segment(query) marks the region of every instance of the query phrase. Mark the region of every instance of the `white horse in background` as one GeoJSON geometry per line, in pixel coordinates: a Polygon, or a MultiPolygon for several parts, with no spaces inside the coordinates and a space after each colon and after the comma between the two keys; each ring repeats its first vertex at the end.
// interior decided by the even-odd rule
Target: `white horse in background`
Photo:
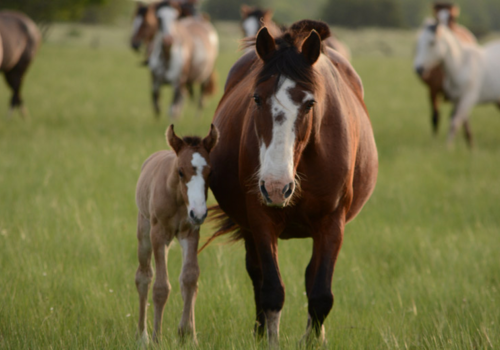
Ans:
{"type": "Polygon", "coordinates": [[[500,41],[494,41],[484,46],[462,43],[447,26],[449,13],[445,11],[439,13],[439,21],[427,20],[419,34],[414,65],[415,70],[424,74],[442,62],[445,73],[443,88],[447,95],[454,105],[448,137],[448,144],[451,144],[457,129],[463,124],[468,145],[472,147],[472,136],[468,120],[470,112],[475,105],[485,103],[496,103],[500,108],[500,41]]]}

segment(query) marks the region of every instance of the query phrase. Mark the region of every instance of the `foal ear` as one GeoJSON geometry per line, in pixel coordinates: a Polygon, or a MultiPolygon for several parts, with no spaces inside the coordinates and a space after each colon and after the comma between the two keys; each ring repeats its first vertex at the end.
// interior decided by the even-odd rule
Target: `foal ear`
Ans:
{"type": "Polygon", "coordinates": [[[172,123],[167,130],[166,133],[166,139],[171,148],[174,150],[177,155],[180,151],[184,145],[184,141],[175,134],[174,130],[174,126],[172,123]]]}
{"type": "Polygon", "coordinates": [[[267,27],[262,27],[257,34],[256,41],[256,50],[258,55],[264,62],[269,59],[271,55],[275,52],[276,48],[275,41],[273,37],[269,33],[267,27]]]}
{"type": "Polygon", "coordinates": [[[217,128],[212,124],[211,125],[210,130],[208,134],[202,141],[204,147],[209,154],[213,148],[217,145],[219,138],[219,132],[217,128]]]}
{"type": "Polygon", "coordinates": [[[301,53],[305,58],[308,63],[312,65],[316,62],[320,55],[321,51],[321,38],[318,32],[313,29],[305,40],[302,46],[301,53]]]}

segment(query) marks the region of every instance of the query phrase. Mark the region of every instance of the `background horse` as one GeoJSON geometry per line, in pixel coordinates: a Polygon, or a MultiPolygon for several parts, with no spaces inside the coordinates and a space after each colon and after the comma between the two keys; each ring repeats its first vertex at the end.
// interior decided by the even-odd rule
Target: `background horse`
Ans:
{"type": "MultiPolygon", "coordinates": [[[[417,73],[421,79],[429,88],[429,97],[431,105],[431,121],[434,134],[437,134],[440,116],[439,115],[439,100],[440,96],[448,97],[443,88],[444,75],[444,71],[441,64],[437,64],[436,66],[426,72],[424,75],[422,71],[417,71],[417,73]]],[[[456,21],[460,13],[459,7],[450,3],[436,3],[433,8],[434,16],[437,21],[437,13],[440,11],[445,11],[449,13],[448,21],[448,25],[451,31],[455,34],[458,39],[464,43],[477,43],[476,39],[472,33],[466,28],[458,24],[456,21]]]]}
{"type": "Polygon", "coordinates": [[[153,44],[153,50],[149,59],[148,63],[152,76],[153,93],[152,94],[155,111],[158,116],[160,110],[158,101],[161,84],[171,84],[174,89],[174,96],[169,115],[174,119],[180,115],[185,92],[186,89],[193,95],[193,84],[201,84],[201,91],[198,105],[201,110],[204,104],[204,97],[214,93],[215,87],[214,65],[218,52],[218,36],[213,26],[205,17],[200,15],[187,17],[179,19],[180,11],[178,7],[168,2],[161,2],[155,7],[160,29],[156,32],[153,44]]]}
{"type": "Polygon", "coordinates": [[[474,44],[465,44],[460,41],[449,28],[448,12],[439,12],[440,21],[425,25],[420,33],[414,65],[415,70],[424,74],[442,61],[444,72],[444,90],[454,105],[448,137],[448,143],[450,144],[459,126],[464,125],[466,139],[470,148],[473,144],[472,135],[468,120],[470,112],[475,105],[481,103],[497,103],[500,107],[500,40],[487,44],[484,48],[474,44]]]}
{"type": "Polygon", "coordinates": [[[26,113],[20,91],[25,73],[36,53],[41,42],[41,35],[37,27],[33,21],[25,15],[21,13],[12,11],[0,11],[0,71],[3,71],[6,80],[13,93],[10,104],[9,117],[17,106],[19,108],[23,117],[26,113]]]}
{"type": "Polygon", "coordinates": [[[207,214],[206,199],[208,188],[208,178],[210,171],[209,154],[218,141],[218,132],[212,125],[209,133],[203,140],[196,137],[186,137],[182,139],[176,136],[172,124],[166,132],[167,141],[174,151],[159,151],[150,156],[143,165],[136,192],[136,203],[139,210],[137,228],[139,265],[135,279],[139,297],[139,334],[143,343],[148,343],[146,308],[149,288],[152,280],[151,256],[153,252],[155,260],[156,276],[153,292],[155,316],[153,339],[158,342],[161,331],[163,311],[171,289],[168,279],[166,262],[169,245],[176,236],[183,250],[183,257],[180,281],[184,307],[179,327],[179,336],[190,334],[196,343],[195,322],[195,314],[194,310],[199,272],[197,253],[199,237],[199,227],[203,222],[207,214]]]}
{"type": "MultiPolygon", "coordinates": [[[[273,14],[272,10],[255,7],[251,7],[244,4],[241,7],[241,25],[245,37],[254,37],[263,26],[267,27],[271,35],[276,36],[281,36],[281,28],[272,19],[273,14]]],[[[349,61],[351,58],[351,54],[349,49],[346,45],[331,34],[325,41],[325,44],[329,47],[337,51],[349,61]]]]}
{"type": "Polygon", "coordinates": [[[210,155],[213,171],[210,186],[220,206],[222,225],[211,239],[238,228],[235,239],[244,239],[246,251],[246,267],[253,284],[256,308],[256,333],[262,335],[266,326],[270,344],[277,345],[280,315],[284,303],[285,291],[278,264],[278,239],[313,237],[313,253],[306,271],[306,287],[309,316],[305,338],[309,341],[318,336],[324,340],[324,322],[333,305],[333,296],[331,289],[333,270],[342,243],[345,224],[356,216],[370,196],[375,186],[378,166],[377,152],[370,122],[363,99],[363,89],[360,78],[346,59],[322,43],[331,33],[324,22],[302,21],[294,24],[281,37],[273,38],[265,27],[260,30],[255,41],[255,51],[248,52],[235,63],[228,76],[224,94],[215,113],[213,121],[221,133],[219,145],[210,155]]]}

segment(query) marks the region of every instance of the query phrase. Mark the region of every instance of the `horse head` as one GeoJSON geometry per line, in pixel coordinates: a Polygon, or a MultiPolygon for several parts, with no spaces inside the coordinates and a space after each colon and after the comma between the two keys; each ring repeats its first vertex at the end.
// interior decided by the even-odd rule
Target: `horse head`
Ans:
{"type": "Polygon", "coordinates": [[[203,139],[196,137],[188,137],[180,138],[175,134],[173,124],[167,129],[166,136],[167,142],[175,152],[177,156],[177,173],[183,199],[187,206],[187,210],[189,219],[194,225],[201,225],[207,215],[207,209],[206,202],[209,179],[211,172],[209,154],[216,145],[218,141],[219,135],[218,130],[212,124],[208,135],[203,139]]]}
{"type": "Polygon", "coordinates": [[[258,57],[262,64],[262,68],[256,78],[253,93],[252,117],[259,144],[259,154],[260,166],[256,175],[260,194],[264,203],[269,206],[284,207],[292,202],[298,183],[297,168],[303,152],[309,141],[313,128],[313,122],[319,82],[318,75],[313,67],[322,52],[322,40],[330,35],[328,26],[321,22],[303,21],[297,23],[286,33],[276,40],[269,33],[267,28],[263,27],[256,36],[255,46],[258,57]]]}
{"type": "Polygon", "coordinates": [[[273,11],[269,9],[261,9],[256,7],[252,7],[242,4],[240,11],[242,20],[241,25],[245,37],[251,37],[256,35],[261,27],[270,21],[271,21],[273,15],[273,11]]]}
{"type": "Polygon", "coordinates": [[[132,31],[131,42],[131,47],[135,50],[139,50],[144,41],[148,42],[152,40],[156,32],[158,27],[158,23],[155,12],[155,5],[153,4],[148,5],[142,2],[138,2],[134,15],[133,27],[132,31]]]}

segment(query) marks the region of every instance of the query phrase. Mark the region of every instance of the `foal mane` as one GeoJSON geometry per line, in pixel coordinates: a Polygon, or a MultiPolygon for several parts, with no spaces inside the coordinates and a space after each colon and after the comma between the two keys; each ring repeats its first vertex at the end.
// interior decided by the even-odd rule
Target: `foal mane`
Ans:
{"type": "MultiPolygon", "coordinates": [[[[276,82],[278,85],[280,76],[284,76],[293,80],[313,93],[316,89],[318,79],[314,70],[301,53],[302,45],[313,29],[320,35],[322,42],[321,50],[324,52],[325,48],[323,41],[331,35],[328,25],[322,21],[304,20],[294,23],[287,29],[285,29],[279,37],[275,38],[276,48],[275,52],[264,62],[257,60],[261,67],[255,67],[255,69],[260,69],[255,82],[256,86],[268,80],[273,76],[277,76],[276,82]]],[[[255,47],[256,43],[256,37],[248,38],[243,41],[243,49],[255,47]]]]}

